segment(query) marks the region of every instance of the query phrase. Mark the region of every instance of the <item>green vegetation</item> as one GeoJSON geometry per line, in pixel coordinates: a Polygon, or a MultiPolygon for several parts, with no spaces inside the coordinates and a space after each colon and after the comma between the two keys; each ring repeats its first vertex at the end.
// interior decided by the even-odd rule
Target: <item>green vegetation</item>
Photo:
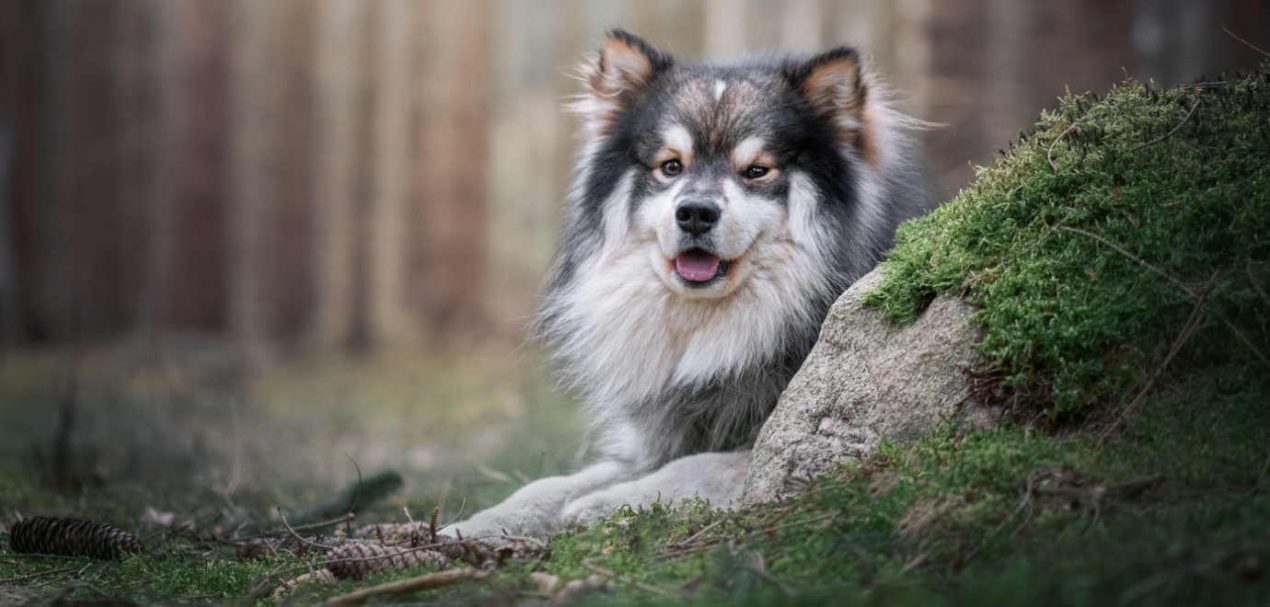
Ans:
{"type": "MultiPolygon", "coordinates": [[[[872,303],[899,322],[913,317],[937,293],[960,293],[978,305],[987,376],[1001,378],[998,395],[1022,414],[1001,429],[960,432],[951,426],[910,446],[886,446],[864,461],[849,462],[789,500],[736,511],[716,511],[700,503],[620,511],[601,524],[552,537],[549,560],[509,564],[485,580],[407,597],[442,604],[505,604],[546,597],[530,576],[540,572],[566,581],[598,576],[612,589],[575,597],[586,604],[1068,605],[1270,605],[1270,373],[1267,287],[1270,283],[1270,70],[1244,78],[1159,92],[1129,81],[1101,99],[1069,97],[969,189],[931,216],[905,226],[872,303]],[[1029,413],[1063,424],[1028,424],[1029,413]]],[[[67,586],[68,571],[81,573],[71,597],[131,596],[150,601],[212,603],[248,596],[267,604],[265,588],[307,570],[317,554],[240,558],[233,549],[171,529],[142,536],[157,552],[114,563],[17,557],[0,552],[0,592],[17,588],[49,597],[67,586]]],[[[136,521],[139,502],[108,486],[53,493],[24,473],[0,472],[0,504],[7,508],[104,513],[116,522],[136,521]]],[[[306,604],[368,584],[418,575],[415,570],[296,591],[295,600],[306,604]]],[[[264,402],[307,401],[328,389],[301,381],[266,388],[264,402]]],[[[359,422],[397,419],[396,393],[347,392],[354,400],[389,404],[381,411],[358,410],[359,422]]],[[[367,515],[391,520],[402,504],[425,513],[440,497],[416,494],[367,515]]],[[[427,432],[433,439],[490,409],[454,409],[427,432]]],[[[305,432],[330,422],[329,414],[305,420],[305,432]]],[[[226,498],[208,487],[192,501],[226,498]]],[[[256,502],[277,504],[277,493],[265,492],[256,502]]],[[[524,461],[510,450],[493,461],[524,461]]]]}
{"type": "Polygon", "coordinates": [[[1270,366],[1270,325],[1265,324],[1270,286],[1270,72],[1262,71],[1246,78],[1161,91],[1128,81],[1101,98],[1068,96],[996,164],[981,171],[973,185],[930,216],[903,226],[887,263],[888,275],[868,301],[896,320],[910,319],[937,293],[961,293],[980,308],[976,320],[986,330],[982,349],[1010,395],[1055,417],[1079,416],[1117,405],[1163,361],[1202,296],[1203,306],[1184,353],[1169,369],[1226,361],[1264,371],[1270,366]]]}
{"type": "MultiPolygon", "coordinates": [[[[588,557],[622,576],[702,604],[819,602],[831,597],[839,604],[1014,604],[1047,605],[1264,604],[1270,593],[1262,568],[1270,556],[1270,483],[1265,470],[1270,450],[1263,436],[1270,414],[1264,402],[1267,384],[1243,385],[1238,377],[1204,371],[1151,404],[1133,423],[1130,436],[1101,447],[1085,435],[1054,436],[1017,427],[960,435],[950,428],[905,449],[888,447],[866,461],[850,463],[791,500],[734,513],[712,512],[699,506],[676,512],[660,507],[640,513],[621,512],[599,527],[555,538],[553,559],[543,569],[574,577],[587,573],[579,564],[588,557]]],[[[665,602],[662,594],[633,587],[613,601],[665,602]]]]}

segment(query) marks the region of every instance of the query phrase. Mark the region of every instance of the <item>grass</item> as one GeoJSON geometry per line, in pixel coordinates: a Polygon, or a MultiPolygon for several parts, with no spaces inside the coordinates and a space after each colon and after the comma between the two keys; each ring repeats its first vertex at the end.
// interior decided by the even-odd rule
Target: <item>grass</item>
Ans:
{"type": "Polygon", "coordinates": [[[0,364],[0,521],[11,522],[17,513],[67,515],[111,522],[138,534],[152,553],[116,564],[17,556],[0,549],[0,604],[62,592],[77,577],[71,597],[127,596],[150,602],[218,603],[243,597],[270,572],[274,584],[309,570],[309,561],[280,555],[263,560],[243,559],[217,540],[244,525],[277,527],[279,508],[294,521],[316,506],[334,499],[345,485],[383,470],[395,470],[406,480],[403,491],[359,513],[359,522],[403,520],[406,510],[424,518],[437,506],[444,522],[500,501],[531,477],[553,474],[571,466],[581,444],[572,405],[550,385],[534,352],[476,353],[440,359],[407,354],[375,360],[303,359],[250,372],[215,350],[184,350],[156,358],[125,347],[77,352],[73,362],[65,352],[10,353],[0,364]],[[60,407],[73,392],[76,412],[69,448],[72,483],[56,485],[50,464],[60,407]],[[192,530],[169,529],[142,522],[148,511],[173,515],[176,526],[188,525],[192,530]],[[68,388],[72,369],[75,389],[68,388]]]}
{"type": "MultiPolygon", "coordinates": [[[[545,599],[530,574],[607,581],[608,591],[573,597],[589,605],[814,605],[1131,605],[1270,605],[1270,370],[1260,358],[1270,350],[1270,296],[1270,71],[1223,83],[1159,91],[1129,81],[1101,98],[1071,96],[948,206],[903,228],[884,282],[869,302],[898,323],[912,318],[938,293],[958,293],[977,305],[986,375],[1001,378],[998,396],[1021,414],[997,430],[960,431],[950,426],[910,445],[886,445],[865,460],[848,462],[785,501],[725,512],[697,502],[621,510],[600,524],[551,537],[552,556],[545,561],[509,564],[484,581],[405,597],[436,604],[512,604],[545,599]]],[[[74,597],[129,596],[162,603],[271,602],[251,592],[308,569],[317,555],[245,559],[206,537],[137,523],[146,505],[195,517],[201,529],[242,520],[269,520],[271,506],[311,505],[357,476],[350,460],[366,471],[395,468],[407,478],[407,492],[364,516],[395,521],[403,505],[422,513],[439,503],[454,514],[456,495],[468,496],[467,511],[492,502],[527,478],[567,467],[577,433],[565,420],[565,408],[534,372],[505,374],[503,359],[470,365],[317,361],[266,375],[121,372],[107,364],[82,364],[86,432],[77,452],[90,454],[96,481],[52,491],[24,466],[0,466],[0,505],[8,509],[89,515],[142,531],[156,551],[114,564],[0,554],[0,600],[67,593],[74,597]]],[[[48,436],[56,407],[57,359],[34,357],[0,366],[5,464],[25,452],[19,437],[48,436]]],[[[418,569],[296,591],[294,601],[308,604],[363,585],[418,575],[418,569]]]]}
{"type": "MultiPolygon", "coordinates": [[[[614,591],[589,596],[587,604],[817,604],[831,598],[839,604],[1026,604],[1049,605],[1264,604],[1270,593],[1262,568],[1270,557],[1270,478],[1265,477],[1270,448],[1264,439],[1270,408],[1264,407],[1265,383],[1250,385],[1228,370],[1201,370],[1172,384],[1129,423],[1124,438],[1099,448],[1094,437],[1081,432],[1059,435],[1018,427],[960,433],[950,427],[907,447],[887,446],[868,460],[848,463],[791,500],[738,511],[717,511],[701,503],[621,511],[598,526],[555,536],[549,561],[506,567],[488,582],[409,597],[441,604],[502,603],[522,600],[536,591],[528,574],[539,570],[567,580],[586,578],[596,566],[619,576],[614,591]]],[[[115,565],[0,557],[0,564],[13,567],[3,577],[30,575],[54,568],[90,566],[76,596],[132,596],[147,600],[211,602],[242,597],[270,572],[303,573],[305,561],[291,557],[248,561],[176,536],[161,541],[165,556],[136,557],[115,565]]],[[[304,603],[377,582],[407,577],[420,571],[404,571],[333,587],[303,590],[296,597],[304,603]]],[[[57,575],[30,585],[45,592],[57,591],[63,582],[57,575]]]]}

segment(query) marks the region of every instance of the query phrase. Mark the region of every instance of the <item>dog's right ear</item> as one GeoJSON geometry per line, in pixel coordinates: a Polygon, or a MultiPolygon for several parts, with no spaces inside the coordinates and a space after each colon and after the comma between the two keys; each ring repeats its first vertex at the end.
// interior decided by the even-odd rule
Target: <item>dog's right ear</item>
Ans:
{"type": "Polygon", "coordinates": [[[591,67],[588,74],[587,82],[591,92],[596,95],[613,96],[629,92],[636,92],[651,81],[655,75],[671,65],[671,57],[657,50],[639,37],[620,29],[614,29],[607,32],[597,60],[591,67]]]}
{"type": "Polygon", "coordinates": [[[597,55],[582,67],[582,75],[587,87],[586,95],[573,107],[591,127],[603,127],[623,104],[641,91],[661,73],[672,65],[673,61],[670,55],[661,52],[639,37],[620,29],[614,29],[607,32],[604,42],[597,55]]]}

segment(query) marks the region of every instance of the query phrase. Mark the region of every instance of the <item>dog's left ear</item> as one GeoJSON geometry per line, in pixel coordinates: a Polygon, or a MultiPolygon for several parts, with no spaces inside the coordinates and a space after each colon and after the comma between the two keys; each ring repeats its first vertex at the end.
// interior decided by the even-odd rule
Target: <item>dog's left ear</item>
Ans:
{"type": "Polygon", "coordinates": [[[788,80],[816,112],[833,118],[840,128],[847,132],[860,129],[863,123],[863,114],[868,94],[868,90],[858,52],[854,48],[840,47],[790,65],[784,70],[788,80]]]}

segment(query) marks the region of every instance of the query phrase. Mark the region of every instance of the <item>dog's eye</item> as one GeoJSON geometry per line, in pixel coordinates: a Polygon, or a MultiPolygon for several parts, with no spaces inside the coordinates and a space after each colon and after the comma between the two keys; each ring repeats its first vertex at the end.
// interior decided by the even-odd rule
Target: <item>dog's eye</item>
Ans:
{"type": "Polygon", "coordinates": [[[757,165],[752,165],[743,172],[744,178],[753,180],[762,178],[769,173],[769,168],[757,165]]]}
{"type": "Polygon", "coordinates": [[[665,161],[660,165],[660,169],[663,174],[668,177],[672,177],[677,175],[682,172],[683,167],[681,162],[677,159],[672,159],[665,161]]]}

